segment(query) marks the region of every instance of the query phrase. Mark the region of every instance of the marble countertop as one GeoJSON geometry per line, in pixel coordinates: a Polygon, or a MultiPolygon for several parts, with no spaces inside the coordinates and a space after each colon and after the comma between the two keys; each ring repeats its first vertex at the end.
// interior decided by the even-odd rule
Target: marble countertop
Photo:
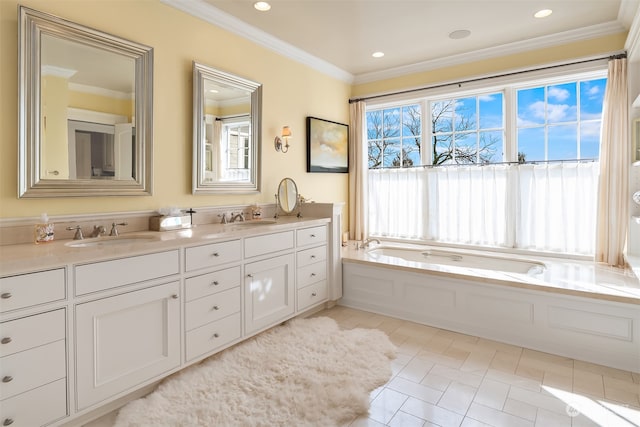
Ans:
{"type": "MultiPolygon", "coordinates": [[[[384,263],[388,268],[416,272],[427,270],[432,274],[508,286],[599,299],[640,305],[640,282],[637,275],[632,268],[617,268],[594,262],[560,258],[530,256],[507,253],[496,253],[497,256],[508,256],[509,258],[542,262],[546,265],[544,272],[532,275],[462,267],[411,261],[397,257],[380,255],[372,256],[367,252],[381,246],[393,246],[404,247],[408,245],[390,244],[384,242],[380,245],[374,244],[368,249],[355,249],[355,242],[351,242],[341,249],[343,262],[366,264],[375,263],[384,263]]],[[[487,252],[460,249],[459,252],[486,256],[487,252]]],[[[413,245],[425,249],[443,249],[439,247],[423,245],[413,245]]]]}
{"type": "Polygon", "coordinates": [[[0,274],[7,275],[58,267],[74,263],[83,263],[163,251],[186,246],[201,245],[250,236],[288,230],[301,226],[309,227],[328,223],[330,218],[302,218],[281,216],[274,222],[270,220],[256,220],[239,223],[198,225],[188,229],[161,232],[151,231],[123,233],[115,239],[126,239],[127,243],[76,247],[69,246],[75,243],[88,243],[95,241],[114,239],[108,236],[81,240],[56,240],[47,243],[35,244],[0,245],[0,274]],[[137,236],[147,238],[128,239],[137,236]]]}

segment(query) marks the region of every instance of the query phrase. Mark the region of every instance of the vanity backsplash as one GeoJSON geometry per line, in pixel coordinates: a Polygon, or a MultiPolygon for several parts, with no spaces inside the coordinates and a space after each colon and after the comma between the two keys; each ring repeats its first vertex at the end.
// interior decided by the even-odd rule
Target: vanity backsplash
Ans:
{"type": "MultiPolygon", "coordinates": [[[[66,240],[73,239],[76,226],[80,226],[85,237],[89,237],[95,226],[102,226],[109,232],[113,223],[120,224],[124,223],[128,225],[118,227],[118,232],[122,234],[152,230],[150,218],[159,216],[158,211],[134,211],[99,214],[73,215],[62,215],[50,217],[49,222],[55,224],[55,240],[66,240]]],[[[258,205],[261,209],[261,218],[273,218],[276,210],[275,204],[268,204],[260,205],[252,204],[250,205],[237,205],[193,208],[192,215],[187,212],[190,208],[181,209],[182,215],[190,215],[192,225],[221,223],[223,214],[228,218],[233,214],[242,213],[246,219],[252,219],[252,210],[258,205]]],[[[34,225],[40,221],[39,217],[7,219],[0,220],[0,246],[31,243],[34,241],[34,225]]]]}

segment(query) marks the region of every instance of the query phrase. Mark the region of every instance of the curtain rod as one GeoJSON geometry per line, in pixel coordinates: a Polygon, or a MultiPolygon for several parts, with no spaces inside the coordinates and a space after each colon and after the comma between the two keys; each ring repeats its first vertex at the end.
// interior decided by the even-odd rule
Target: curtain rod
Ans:
{"type": "Polygon", "coordinates": [[[598,162],[599,159],[590,158],[588,159],[573,159],[551,160],[537,160],[521,162],[516,161],[508,162],[482,163],[453,163],[434,165],[420,165],[404,167],[392,167],[394,166],[372,168],[369,170],[393,170],[424,169],[456,167],[483,167],[488,166],[511,165],[531,165],[554,164],[561,163],[559,164],[570,163],[589,163],[598,162]]]}
{"type": "Polygon", "coordinates": [[[502,77],[506,77],[538,71],[558,68],[573,65],[599,61],[606,59],[610,60],[626,58],[628,53],[623,52],[622,53],[612,54],[604,56],[565,63],[539,67],[535,68],[492,75],[482,77],[472,78],[455,82],[450,82],[426,86],[393,92],[356,98],[349,99],[349,103],[351,103],[390,96],[406,94],[420,91],[445,87],[466,84],[481,81],[489,80],[502,77]]]}

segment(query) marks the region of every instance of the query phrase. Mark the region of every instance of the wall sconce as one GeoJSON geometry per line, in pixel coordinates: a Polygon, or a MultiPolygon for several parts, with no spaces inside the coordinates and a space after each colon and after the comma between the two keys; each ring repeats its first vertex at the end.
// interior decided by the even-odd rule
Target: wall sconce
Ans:
{"type": "Polygon", "coordinates": [[[285,126],[282,128],[282,132],[281,136],[276,136],[274,143],[276,151],[280,151],[284,153],[288,152],[289,146],[289,138],[293,135],[289,126],[285,126]],[[284,138],[284,147],[282,141],[284,138]]]}

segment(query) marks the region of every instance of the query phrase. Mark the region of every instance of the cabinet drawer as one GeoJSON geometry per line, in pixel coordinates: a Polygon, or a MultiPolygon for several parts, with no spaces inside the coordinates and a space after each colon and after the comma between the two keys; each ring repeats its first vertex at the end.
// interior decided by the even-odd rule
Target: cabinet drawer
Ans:
{"type": "Polygon", "coordinates": [[[326,245],[318,247],[297,252],[297,266],[300,267],[321,261],[326,260],[327,254],[327,249],[326,245]]]}
{"type": "Polygon", "coordinates": [[[58,310],[27,317],[7,322],[0,324],[0,357],[6,356],[48,343],[64,339],[65,337],[65,309],[58,310]]]}
{"type": "Polygon", "coordinates": [[[65,377],[66,373],[66,363],[65,359],[66,351],[65,340],[60,340],[49,344],[3,357],[0,361],[0,400],[13,396],[65,377]]]}
{"type": "Polygon", "coordinates": [[[186,248],[185,263],[185,267],[186,271],[191,271],[204,268],[218,266],[227,263],[241,260],[241,240],[227,241],[229,242],[216,243],[195,247],[186,248]]]}
{"type": "Polygon", "coordinates": [[[244,244],[244,255],[246,258],[273,253],[278,251],[290,249],[294,248],[294,242],[293,231],[289,231],[287,232],[283,232],[265,235],[246,238],[244,244]]]}
{"type": "Polygon", "coordinates": [[[187,302],[204,296],[223,291],[240,285],[240,266],[198,276],[185,279],[185,296],[187,302]]]}
{"type": "Polygon", "coordinates": [[[153,279],[179,274],[179,259],[178,250],[164,252],[113,260],[75,266],[75,277],[76,295],[81,295],[153,279]]]}
{"type": "Polygon", "coordinates": [[[14,276],[0,278],[0,312],[4,313],[10,311],[36,305],[65,299],[66,295],[65,290],[65,270],[61,268],[57,269],[14,276]]]}
{"type": "Polygon", "coordinates": [[[189,360],[201,355],[212,351],[240,338],[241,334],[241,320],[240,313],[236,313],[219,320],[190,331],[186,335],[186,359],[189,360]]]}
{"type": "Polygon", "coordinates": [[[237,287],[186,303],[186,330],[188,331],[204,324],[212,322],[240,311],[240,288],[237,287]]]}
{"type": "Polygon", "coordinates": [[[311,264],[297,269],[297,288],[299,289],[306,286],[318,281],[326,279],[326,275],[327,271],[326,262],[322,261],[317,263],[311,264]]]}
{"type": "Polygon", "coordinates": [[[67,393],[66,388],[66,379],[64,378],[2,401],[2,415],[0,419],[1,425],[10,425],[13,427],[26,427],[41,426],[66,417],[67,413],[66,397],[67,393]]]}
{"type": "Polygon", "coordinates": [[[326,281],[321,281],[313,284],[304,288],[298,290],[298,304],[297,308],[299,312],[300,311],[319,303],[323,302],[327,300],[327,286],[326,281]]]}
{"type": "Polygon", "coordinates": [[[323,243],[327,241],[327,227],[323,225],[323,226],[312,227],[303,229],[296,230],[296,240],[297,246],[304,246],[313,244],[318,243],[323,243]]]}

